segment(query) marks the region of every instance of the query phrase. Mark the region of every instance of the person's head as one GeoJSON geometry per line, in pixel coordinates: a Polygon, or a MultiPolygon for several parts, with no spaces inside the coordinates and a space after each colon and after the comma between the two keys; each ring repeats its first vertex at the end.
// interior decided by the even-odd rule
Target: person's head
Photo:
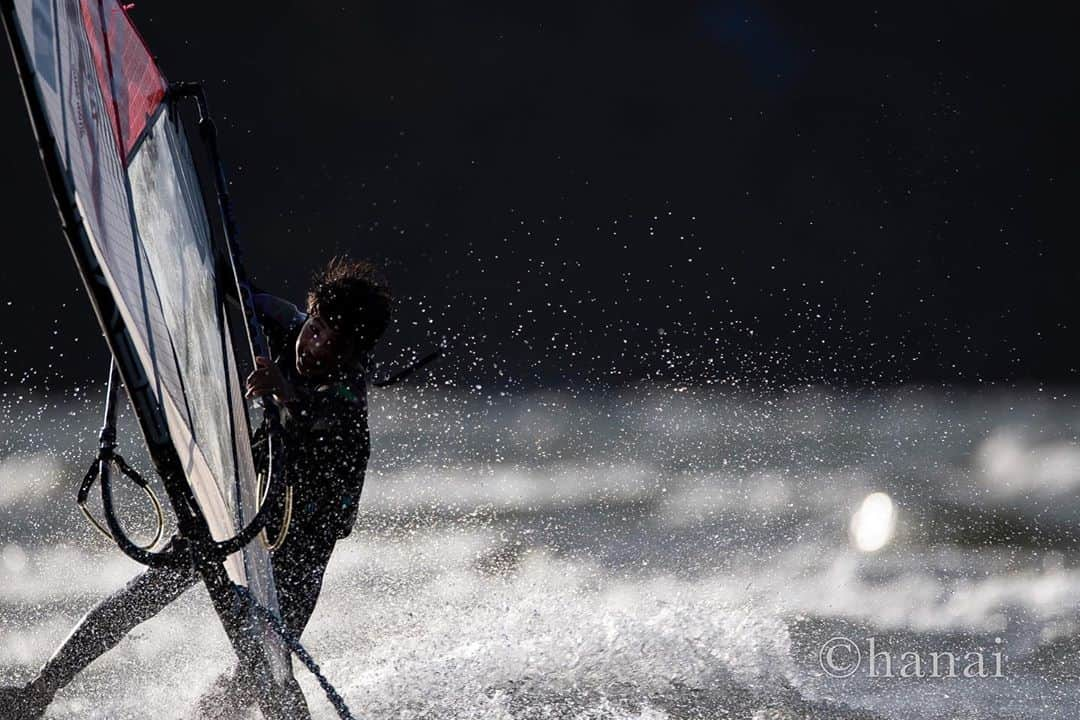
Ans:
{"type": "Polygon", "coordinates": [[[391,313],[391,294],[388,286],[379,276],[371,263],[338,256],[316,275],[307,297],[307,318],[296,341],[296,369],[299,374],[310,377],[322,377],[357,365],[373,347],[388,325],[391,313]]]}

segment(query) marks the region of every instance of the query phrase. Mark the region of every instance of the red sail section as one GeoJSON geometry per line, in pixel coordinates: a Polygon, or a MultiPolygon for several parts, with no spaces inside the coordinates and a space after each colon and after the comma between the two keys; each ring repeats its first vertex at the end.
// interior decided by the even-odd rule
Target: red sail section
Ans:
{"type": "Polygon", "coordinates": [[[151,117],[165,96],[166,83],[144,43],[121,5],[114,0],[81,0],[82,18],[95,63],[104,101],[112,119],[121,157],[126,162],[151,117]]]}

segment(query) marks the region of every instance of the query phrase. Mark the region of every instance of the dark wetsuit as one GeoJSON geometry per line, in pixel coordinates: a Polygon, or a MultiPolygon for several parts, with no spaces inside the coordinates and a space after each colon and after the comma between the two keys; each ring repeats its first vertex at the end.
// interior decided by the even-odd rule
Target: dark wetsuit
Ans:
{"type": "MultiPolygon", "coordinates": [[[[326,567],[336,542],[349,534],[355,520],[369,452],[366,393],[363,375],[315,383],[300,377],[295,370],[294,343],[306,316],[292,304],[269,295],[256,295],[256,307],[278,366],[299,397],[282,411],[282,423],[287,451],[286,476],[293,489],[293,512],[286,540],[271,556],[282,619],[294,635],[299,637],[310,618],[319,595],[326,567]]],[[[155,615],[199,580],[193,568],[149,568],[91,610],[44,668],[37,682],[50,697],[97,657],[117,644],[132,628],[155,615]]],[[[250,684],[240,677],[226,677],[219,683],[218,694],[240,696],[250,684]]],[[[252,443],[258,467],[265,467],[265,438],[257,431],[252,443]]],[[[278,506],[267,533],[275,537],[283,512],[278,506]]],[[[251,698],[233,697],[232,701],[246,706],[251,698]]]]}
{"type": "MultiPolygon", "coordinates": [[[[294,343],[306,316],[291,304],[268,295],[256,295],[256,305],[278,367],[299,397],[283,409],[282,421],[287,459],[286,477],[293,489],[292,519],[283,545],[271,556],[283,620],[297,637],[306,625],[318,597],[324,571],[336,541],[349,535],[355,521],[370,448],[367,420],[366,389],[360,372],[354,379],[312,383],[299,376],[295,369],[294,343]]],[[[257,467],[266,467],[265,437],[258,430],[252,443],[257,467]]],[[[284,508],[279,505],[270,520],[268,533],[272,538],[280,526],[284,508]]]]}

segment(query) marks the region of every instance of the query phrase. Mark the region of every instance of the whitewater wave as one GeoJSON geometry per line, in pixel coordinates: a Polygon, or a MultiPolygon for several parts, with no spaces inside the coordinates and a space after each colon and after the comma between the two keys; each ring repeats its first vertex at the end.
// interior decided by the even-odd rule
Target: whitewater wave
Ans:
{"type": "MultiPolygon", "coordinates": [[[[363,718],[687,718],[890,718],[1069,718],[1080,697],[1070,678],[1080,675],[1078,550],[1069,531],[1077,518],[1075,461],[1080,410],[1043,397],[947,396],[918,391],[843,394],[820,390],[737,396],[692,389],[637,388],[601,395],[554,393],[517,397],[407,390],[372,396],[373,456],[357,530],[336,552],[305,643],[357,713],[363,718]],[[917,650],[992,648],[1006,654],[1007,681],[885,683],[829,676],[818,661],[821,644],[835,636],[872,637],[917,650]],[[897,510],[885,545],[872,554],[851,547],[851,517],[871,493],[886,493],[897,510]]],[[[9,426],[0,440],[0,683],[25,681],[91,605],[140,570],[85,526],[68,495],[93,450],[97,409],[82,398],[39,407],[27,399],[4,408],[9,426]]],[[[196,589],[139,629],[62,692],[50,712],[54,718],[179,718],[232,662],[231,651],[202,590],[196,589]]],[[[135,530],[149,521],[140,495],[120,493],[120,509],[135,530]]],[[[317,719],[334,717],[314,681],[297,669],[317,719]]],[[[122,449],[143,465],[129,417],[122,449]]]]}

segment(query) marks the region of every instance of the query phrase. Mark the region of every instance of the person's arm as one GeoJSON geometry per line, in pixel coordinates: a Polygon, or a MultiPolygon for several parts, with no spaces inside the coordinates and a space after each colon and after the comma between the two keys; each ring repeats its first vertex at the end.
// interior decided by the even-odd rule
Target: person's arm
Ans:
{"type": "Polygon", "coordinates": [[[362,440],[350,443],[348,447],[342,448],[335,471],[343,485],[338,496],[338,507],[334,509],[335,526],[335,536],[338,540],[343,539],[350,534],[358,516],[359,502],[363,487],[369,455],[369,443],[367,430],[365,427],[362,440]]]}
{"type": "Polygon", "coordinates": [[[266,396],[272,396],[283,408],[297,407],[301,399],[296,389],[293,385],[286,380],[277,365],[268,358],[258,356],[255,360],[256,369],[246,379],[246,398],[256,398],[266,396]]]}
{"type": "Polygon", "coordinates": [[[292,303],[276,296],[266,293],[255,293],[253,297],[253,303],[256,315],[266,335],[272,353],[276,356],[286,350],[283,346],[306,319],[307,315],[292,303]]]}
{"type": "Polygon", "coordinates": [[[320,456],[318,483],[326,503],[324,507],[329,530],[335,539],[343,539],[349,535],[356,520],[370,451],[370,443],[366,407],[363,396],[354,394],[348,387],[340,385],[320,393],[318,416],[311,429],[310,441],[318,444],[320,456]]]}

